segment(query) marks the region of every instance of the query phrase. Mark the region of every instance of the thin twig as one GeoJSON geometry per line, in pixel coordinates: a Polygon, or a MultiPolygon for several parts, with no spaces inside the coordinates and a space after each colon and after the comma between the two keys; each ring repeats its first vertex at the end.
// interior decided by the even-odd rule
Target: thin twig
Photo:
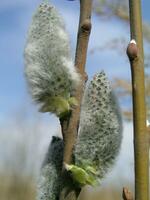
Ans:
{"type": "Polygon", "coordinates": [[[127,53],[130,61],[132,77],[132,82],[133,104],[133,111],[134,133],[134,150],[135,170],[135,200],[149,200],[149,153],[148,136],[146,128],[146,116],[145,93],[144,67],[143,44],[142,26],[141,11],[141,5],[140,0],[129,0],[130,16],[130,25],[131,37],[131,41],[127,49],[127,53]]]}
{"type": "Polygon", "coordinates": [[[132,193],[128,190],[129,189],[124,187],[123,190],[123,195],[122,196],[124,200],[133,200],[133,196],[132,193]]]}

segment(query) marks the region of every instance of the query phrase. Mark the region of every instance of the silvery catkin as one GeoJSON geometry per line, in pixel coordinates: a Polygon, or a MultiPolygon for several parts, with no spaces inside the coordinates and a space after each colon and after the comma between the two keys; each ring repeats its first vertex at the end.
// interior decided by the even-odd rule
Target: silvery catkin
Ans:
{"type": "Polygon", "coordinates": [[[43,1],[39,6],[36,11],[32,19],[32,22],[29,29],[25,49],[25,71],[26,77],[30,92],[33,98],[41,107],[41,111],[46,112],[52,112],[57,115],[61,110],[66,109],[67,106],[65,101],[73,95],[74,90],[78,84],[80,78],[78,74],[75,69],[70,53],[69,39],[65,29],[64,23],[61,17],[55,8],[55,7],[50,4],[49,1],[43,1]],[[57,114],[57,105],[59,106],[61,103],[63,108],[61,107],[57,114]]]}
{"type": "Polygon", "coordinates": [[[103,71],[100,73],[96,74],[91,82],[90,82],[85,90],[85,93],[83,99],[81,113],[80,124],[79,129],[79,133],[75,147],[75,165],[79,166],[84,168],[88,166],[94,167],[97,173],[97,177],[100,179],[105,175],[110,167],[113,163],[119,151],[121,145],[122,133],[122,123],[121,116],[117,100],[114,95],[111,88],[106,76],[103,71]]]}
{"type": "Polygon", "coordinates": [[[37,195],[37,200],[57,200],[59,196],[59,194],[62,188],[62,183],[61,176],[62,170],[63,152],[63,140],[60,138],[53,136],[50,146],[47,153],[42,167],[40,176],[38,180],[37,195]]]}

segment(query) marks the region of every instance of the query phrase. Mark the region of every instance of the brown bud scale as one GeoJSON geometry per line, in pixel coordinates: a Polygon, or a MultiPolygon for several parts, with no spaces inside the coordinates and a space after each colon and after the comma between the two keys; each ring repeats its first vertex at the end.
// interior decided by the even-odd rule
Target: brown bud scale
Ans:
{"type": "Polygon", "coordinates": [[[138,49],[137,45],[135,41],[131,40],[131,41],[128,46],[127,49],[127,54],[129,58],[129,60],[134,60],[138,55],[138,49]]]}

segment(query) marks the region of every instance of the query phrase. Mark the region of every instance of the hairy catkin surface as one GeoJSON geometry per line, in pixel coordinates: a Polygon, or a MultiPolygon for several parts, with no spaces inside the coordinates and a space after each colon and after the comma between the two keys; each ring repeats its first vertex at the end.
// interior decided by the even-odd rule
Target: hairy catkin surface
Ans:
{"type": "Polygon", "coordinates": [[[51,143],[42,166],[41,172],[40,176],[38,180],[37,196],[37,200],[58,200],[59,198],[59,194],[63,186],[61,178],[62,167],[63,153],[63,140],[57,137],[55,137],[53,136],[51,143]]]}
{"type": "MultiPolygon", "coordinates": [[[[29,29],[24,53],[25,57],[25,73],[30,92],[35,102],[42,104],[40,105],[51,104],[51,102],[53,107],[53,97],[62,97],[65,99],[71,95],[78,84],[79,80],[79,76],[76,71],[72,60],[70,54],[70,50],[69,39],[65,29],[64,23],[62,18],[54,7],[47,1],[43,1],[39,6],[36,11],[32,18],[32,22],[29,29]]],[[[47,106],[50,107],[50,105],[47,106]]]]}
{"type": "Polygon", "coordinates": [[[96,74],[92,81],[90,82],[85,91],[82,104],[81,116],[80,121],[79,134],[75,148],[75,164],[81,167],[87,165],[94,166],[96,169],[98,177],[101,178],[103,177],[113,163],[119,151],[121,143],[122,135],[122,124],[120,111],[118,107],[118,103],[111,89],[110,85],[104,72],[96,74]]]}

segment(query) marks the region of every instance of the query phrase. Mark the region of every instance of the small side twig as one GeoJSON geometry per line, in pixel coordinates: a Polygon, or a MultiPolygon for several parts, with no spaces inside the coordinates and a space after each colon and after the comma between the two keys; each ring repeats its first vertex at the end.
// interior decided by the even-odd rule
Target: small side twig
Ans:
{"type": "Polygon", "coordinates": [[[133,200],[133,196],[132,193],[128,190],[129,189],[124,187],[123,189],[123,193],[122,196],[124,200],[133,200]]]}

